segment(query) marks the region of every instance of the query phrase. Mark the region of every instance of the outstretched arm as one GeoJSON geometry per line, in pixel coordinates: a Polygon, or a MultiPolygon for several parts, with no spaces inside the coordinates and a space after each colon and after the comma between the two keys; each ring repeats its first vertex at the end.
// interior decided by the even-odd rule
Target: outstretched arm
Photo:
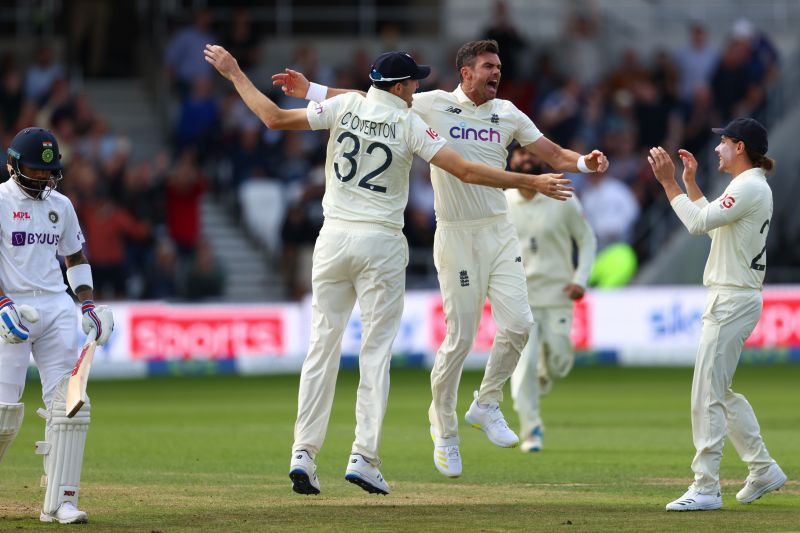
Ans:
{"type": "Polygon", "coordinates": [[[566,172],[603,172],[608,169],[608,161],[602,151],[595,150],[584,156],[573,151],[562,147],[547,138],[547,137],[543,136],[536,141],[523,147],[528,151],[537,156],[555,170],[566,172]],[[581,157],[585,167],[581,168],[580,163],[581,157]]]}
{"type": "Polygon", "coordinates": [[[284,130],[311,130],[308,120],[305,109],[284,110],[280,108],[265,95],[255,87],[251,81],[240,68],[235,58],[221,46],[217,45],[207,44],[204,51],[205,60],[216,68],[221,75],[231,81],[244,102],[262,121],[269,129],[284,130]]]}
{"type": "Polygon", "coordinates": [[[699,187],[696,182],[696,174],[698,165],[696,160],[692,153],[684,149],[679,149],[678,154],[684,166],[684,170],[682,175],[682,179],[686,188],[686,192],[690,200],[694,202],[704,197],[702,190],[699,187]]]}
{"type": "Polygon", "coordinates": [[[287,68],[283,73],[277,73],[272,76],[273,85],[280,86],[285,95],[297,98],[310,100],[331,98],[331,97],[349,92],[356,92],[364,96],[367,94],[362,91],[353,89],[345,89],[333,88],[311,83],[301,72],[287,68]],[[309,91],[312,85],[315,86],[311,93],[309,91]]]}
{"type": "Polygon", "coordinates": [[[563,178],[563,174],[546,174],[538,175],[509,172],[480,163],[469,161],[463,158],[453,149],[446,146],[439,150],[430,161],[430,163],[455,176],[466,183],[501,188],[520,188],[531,189],[558,200],[565,200],[570,197],[573,190],[569,185],[572,181],[563,178]]]}

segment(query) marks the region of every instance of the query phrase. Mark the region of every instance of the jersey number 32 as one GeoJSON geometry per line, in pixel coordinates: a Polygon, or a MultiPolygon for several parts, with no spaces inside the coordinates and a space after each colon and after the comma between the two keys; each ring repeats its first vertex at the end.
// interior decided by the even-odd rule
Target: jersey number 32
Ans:
{"type": "MultiPolygon", "coordinates": [[[[372,142],[366,147],[366,154],[372,154],[376,149],[384,152],[385,158],[384,162],[375,169],[366,174],[359,181],[357,185],[374,192],[382,193],[386,193],[386,187],[370,183],[370,180],[376,177],[390,167],[392,160],[392,153],[386,145],[378,142],[372,142]]],[[[354,178],[357,172],[358,163],[355,157],[359,152],[361,145],[359,138],[350,132],[342,132],[336,140],[340,143],[349,138],[353,141],[353,147],[350,151],[340,154],[349,162],[349,170],[347,174],[342,175],[338,162],[334,162],[334,170],[338,179],[342,182],[347,182],[354,178]]]]}

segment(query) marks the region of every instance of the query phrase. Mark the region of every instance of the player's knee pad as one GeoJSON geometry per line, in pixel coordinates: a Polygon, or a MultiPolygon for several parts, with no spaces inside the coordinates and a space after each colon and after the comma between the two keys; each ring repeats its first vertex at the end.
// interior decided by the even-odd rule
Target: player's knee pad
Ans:
{"type": "Polygon", "coordinates": [[[77,507],[85,441],[90,421],[90,404],[88,400],[73,418],[66,418],[66,391],[69,376],[65,376],[56,387],[48,410],[39,409],[38,413],[46,420],[45,441],[36,442],[36,453],[44,456],[44,473],[42,484],[46,489],[43,512],[50,514],[56,511],[63,502],[71,502],[77,507]]]}
{"type": "Polygon", "coordinates": [[[20,403],[0,403],[0,462],[6,451],[14,440],[22,424],[24,416],[24,404],[20,403]]]}

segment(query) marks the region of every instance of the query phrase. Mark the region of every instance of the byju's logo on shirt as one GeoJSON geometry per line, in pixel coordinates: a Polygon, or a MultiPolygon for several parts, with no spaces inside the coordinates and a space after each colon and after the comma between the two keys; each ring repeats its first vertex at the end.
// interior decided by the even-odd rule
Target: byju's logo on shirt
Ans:
{"type": "Polygon", "coordinates": [[[60,238],[60,234],[48,233],[42,233],[18,231],[11,234],[11,244],[16,247],[21,246],[38,244],[53,245],[57,245],[60,238]]]}
{"type": "Polygon", "coordinates": [[[453,139],[470,140],[485,142],[501,143],[501,138],[500,131],[490,128],[475,129],[467,126],[465,122],[461,122],[461,123],[450,128],[449,133],[453,139]]]}

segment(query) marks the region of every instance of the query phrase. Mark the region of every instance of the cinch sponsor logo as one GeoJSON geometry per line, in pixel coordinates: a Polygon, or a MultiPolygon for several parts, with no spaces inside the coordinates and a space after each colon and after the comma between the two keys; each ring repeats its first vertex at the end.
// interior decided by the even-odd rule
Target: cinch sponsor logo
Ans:
{"type": "Polygon", "coordinates": [[[499,131],[492,128],[474,129],[476,128],[467,127],[466,123],[463,122],[458,125],[451,127],[449,131],[450,136],[455,139],[472,140],[487,142],[492,142],[501,143],[501,136],[499,131]]]}
{"type": "Polygon", "coordinates": [[[13,220],[30,220],[30,214],[27,212],[13,212],[13,220]]]}
{"type": "Polygon", "coordinates": [[[57,245],[60,238],[60,234],[47,233],[25,232],[20,231],[18,232],[12,232],[11,237],[11,242],[12,246],[21,246],[38,244],[53,245],[57,245]]]}
{"type": "Polygon", "coordinates": [[[160,309],[138,310],[131,315],[131,354],[134,359],[143,360],[187,359],[191,358],[222,359],[246,356],[283,356],[286,346],[283,329],[284,324],[283,315],[272,311],[266,312],[241,309],[220,308],[206,311],[175,309],[164,310],[160,309]]]}

